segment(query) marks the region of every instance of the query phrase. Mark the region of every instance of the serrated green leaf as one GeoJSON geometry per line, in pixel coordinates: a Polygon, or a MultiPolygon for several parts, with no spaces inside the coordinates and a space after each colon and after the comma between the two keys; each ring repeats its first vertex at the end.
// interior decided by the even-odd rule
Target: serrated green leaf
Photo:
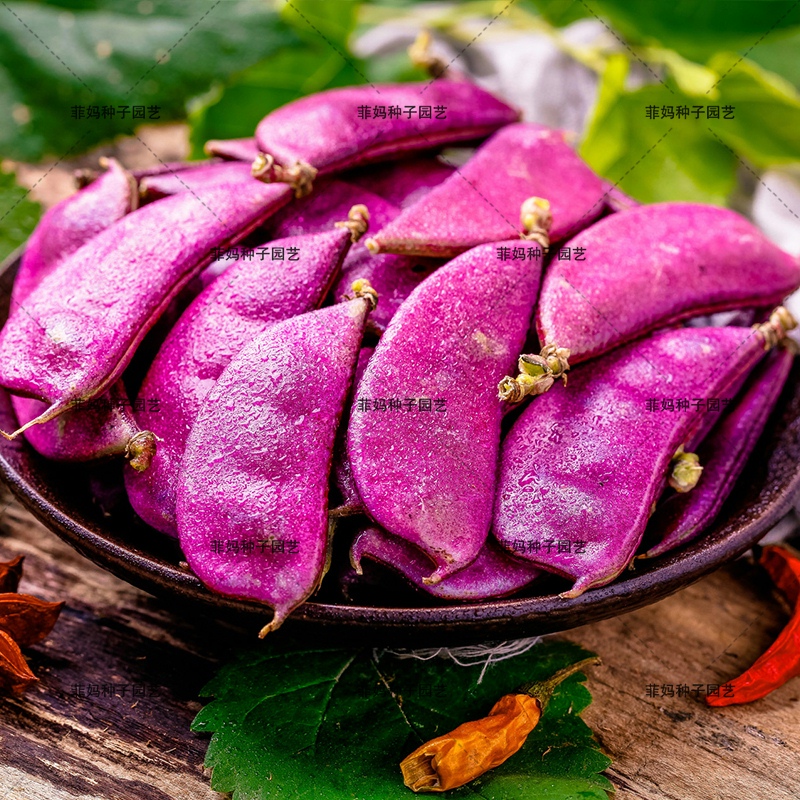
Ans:
{"type": "MultiPolygon", "coordinates": [[[[281,643],[239,656],[206,686],[202,695],[215,697],[196,717],[192,730],[213,733],[205,764],[213,769],[212,788],[233,794],[234,800],[262,800],[272,797],[392,800],[406,795],[398,763],[422,742],[454,728],[466,720],[484,716],[497,699],[527,681],[542,679],[590,654],[571,643],[550,641],[514,658],[489,666],[480,685],[477,680],[483,667],[457,667],[445,660],[400,660],[387,653],[379,657],[371,650],[305,648],[281,643]]],[[[485,800],[517,800],[534,797],[544,800],[605,800],[614,787],[601,773],[610,763],[579,716],[592,699],[578,674],[562,684],[523,748],[503,765],[447,796],[457,798],[481,797],[485,800]]]]}
{"type": "Polygon", "coordinates": [[[132,119],[132,114],[96,119],[72,119],[72,106],[159,106],[161,121],[184,117],[187,98],[207,90],[211,82],[243,69],[285,45],[298,43],[296,35],[263,0],[228,0],[199,4],[186,0],[152,0],[136,3],[102,0],[68,3],[24,2],[17,0],[0,7],[0,114],[7,122],[0,130],[0,149],[6,157],[36,161],[46,155],[62,157],[122,133],[130,134],[142,121],[132,119]]]}
{"type": "Polygon", "coordinates": [[[27,190],[17,185],[13,174],[0,172],[0,260],[4,259],[25,241],[34,228],[41,214],[40,206],[29,199],[27,190]]]}

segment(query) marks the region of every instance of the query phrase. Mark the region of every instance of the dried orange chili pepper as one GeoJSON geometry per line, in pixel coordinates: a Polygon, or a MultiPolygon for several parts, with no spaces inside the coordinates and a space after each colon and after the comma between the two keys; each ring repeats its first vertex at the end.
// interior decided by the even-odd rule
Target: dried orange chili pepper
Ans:
{"type": "Polygon", "coordinates": [[[770,577],[792,606],[793,614],[789,622],[775,641],[767,650],[746,672],[727,684],[729,690],[725,696],[706,696],[706,704],[715,707],[748,703],[762,698],[800,674],[800,553],[785,545],[772,545],[763,548],[758,563],[765,568],[770,577]]]}
{"type": "Polygon", "coordinates": [[[564,679],[592,664],[600,664],[597,657],[583,660],[558,672],[546,681],[524,684],[515,693],[502,696],[484,718],[464,723],[451,732],[425,743],[404,759],[400,765],[405,784],[415,792],[440,792],[458,788],[504,762],[521,748],[530,733],[540,720],[546,706],[556,688],[564,679]]]}

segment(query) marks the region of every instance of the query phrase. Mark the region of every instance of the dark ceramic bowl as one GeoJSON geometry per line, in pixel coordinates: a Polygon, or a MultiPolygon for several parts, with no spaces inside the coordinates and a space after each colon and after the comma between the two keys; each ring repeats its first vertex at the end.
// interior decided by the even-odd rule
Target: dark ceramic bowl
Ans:
{"type": "MultiPolygon", "coordinates": [[[[661,558],[641,562],[610,585],[588,591],[578,598],[564,600],[557,594],[567,586],[555,579],[537,588],[539,595],[450,606],[409,591],[393,576],[377,569],[370,584],[338,594],[327,589],[297,610],[285,625],[301,635],[400,644],[454,644],[528,636],[567,629],[609,617],[655,602],[706,575],[746,551],[791,508],[800,488],[800,370],[795,368],[774,415],[742,477],[712,529],[699,540],[661,558]]],[[[163,598],[170,604],[260,627],[271,613],[261,605],[214,594],[181,565],[182,556],[175,542],[149,528],[137,518],[125,499],[120,464],[70,465],[46,461],[21,440],[0,443],[0,471],[15,495],[35,516],[79,552],[126,581],[163,598]]],[[[0,269],[0,323],[7,317],[9,288],[18,264],[12,257],[0,269]]],[[[8,431],[17,427],[8,395],[0,390],[0,429],[8,431]]]]}

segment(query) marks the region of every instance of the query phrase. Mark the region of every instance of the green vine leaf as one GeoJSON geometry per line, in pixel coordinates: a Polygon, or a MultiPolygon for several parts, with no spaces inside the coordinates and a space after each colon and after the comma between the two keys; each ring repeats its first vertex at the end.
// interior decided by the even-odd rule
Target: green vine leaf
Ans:
{"type": "MultiPolygon", "coordinates": [[[[234,800],[260,800],[277,797],[370,800],[393,800],[413,794],[404,787],[398,763],[422,742],[486,714],[497,699],[527,681],[542,679],[590,654],[569,642],[549,641],[513,658],[488,666],[481,683],[477,683],[483,666],[460,667],[442,659],[403,659],[365,649],[322,649],[292,646],[283,642],[241,656],[223,668],[202,692],[214,698],[197,716],[192,730],[213,733],[205,764],[212,769],[212,788],[233,794],[234,800]]],[[[493,800],[606,800],[613,786],[601,773],[610,764],[579,715],[592,701],[579,673],[562,684],[522,749],[501,766],[461,789],[446,793],[448,797],[493,800]]]]}

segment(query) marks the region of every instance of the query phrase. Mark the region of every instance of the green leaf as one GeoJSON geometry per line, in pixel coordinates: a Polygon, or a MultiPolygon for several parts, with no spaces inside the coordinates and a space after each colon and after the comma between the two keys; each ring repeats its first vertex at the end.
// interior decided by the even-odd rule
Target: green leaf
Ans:
{"type": "Polygon", "coordinates": [[[648,85],[629,93],[624,89],[629,64],[625,56],[618,54],[610,59],[602,79],[594,112],[580,147],[581,156],[597,171],[627,193],[643,202],[679,200],[724,204],[736,185],[737,156],[712,134],[706,119],[646,119],[647,106],[697,105],[697,100],[660,84],[648,85]]]}
{"type": "Polygon", "coordinates": [[[25,241],[34,228],[41,214],[41,210],[38,204],[28,200],[29,191],[16,184],[14,175],[0,172],[0,260],[4,259],[25,241]]]}
{"type": "MultiPolygon", "coordinates": [[[[276,797],[369,800],[395,800],[409,794],[402,781],[398,762],[423,742],[455,728],[464,721],[483,717],[497,700],[526,681],[542,679],[591,654],[570,643],[550,641],[512,659],[489,666],[480,685],[477,681],[482,666],[458,667],[445,660],[398,659],[388,653],[378,658],[374,650],[327,649],[293,646],[282,641],[239,656],[206,686],[202,695],[215,697],[196,717],[192,730],[213,733],[205,763],[213,769],[212,788],[233,794],[234,800],[259,800],[276,797]]],[[[503,765],[447,796],[493,800],[605,800],[614,787],[600,772],[610,764],[579,715],[592,701],[578,674],[564,681],[523,748],[503,765]]]]}
{"type": "Polygon", "coordinates": [[[297,35],[261,0],[229,0],[199,4],[186,0],[146,0],[136,3],[118,0],[95,0],[91,2],[24,2],[20,0],[0,6],[0,115],[6,122],[0,129],[0,151],[7,157],[36,161],[47,155],[61,157],[88,149],[92,145],[122,133],[129,134],[145,120],[132,120],[131,114],[98,119],[72,119],[72,106],[159,106],[161,121],[185,117],[186,99],[207,90],[213,81],[245,68],[286,45],[297,44],[297,35]]]}
{"type": "Polygon", "coordinates": [[[720,105],[734,105],[734,119],[710,120],[709,126],[717,136],[738,154],[758,168],[800,162],[800,95],[789,82],[734,54],[720,53],[709,62],[709,67],[721,76],[718,88],[720,105]]]}

